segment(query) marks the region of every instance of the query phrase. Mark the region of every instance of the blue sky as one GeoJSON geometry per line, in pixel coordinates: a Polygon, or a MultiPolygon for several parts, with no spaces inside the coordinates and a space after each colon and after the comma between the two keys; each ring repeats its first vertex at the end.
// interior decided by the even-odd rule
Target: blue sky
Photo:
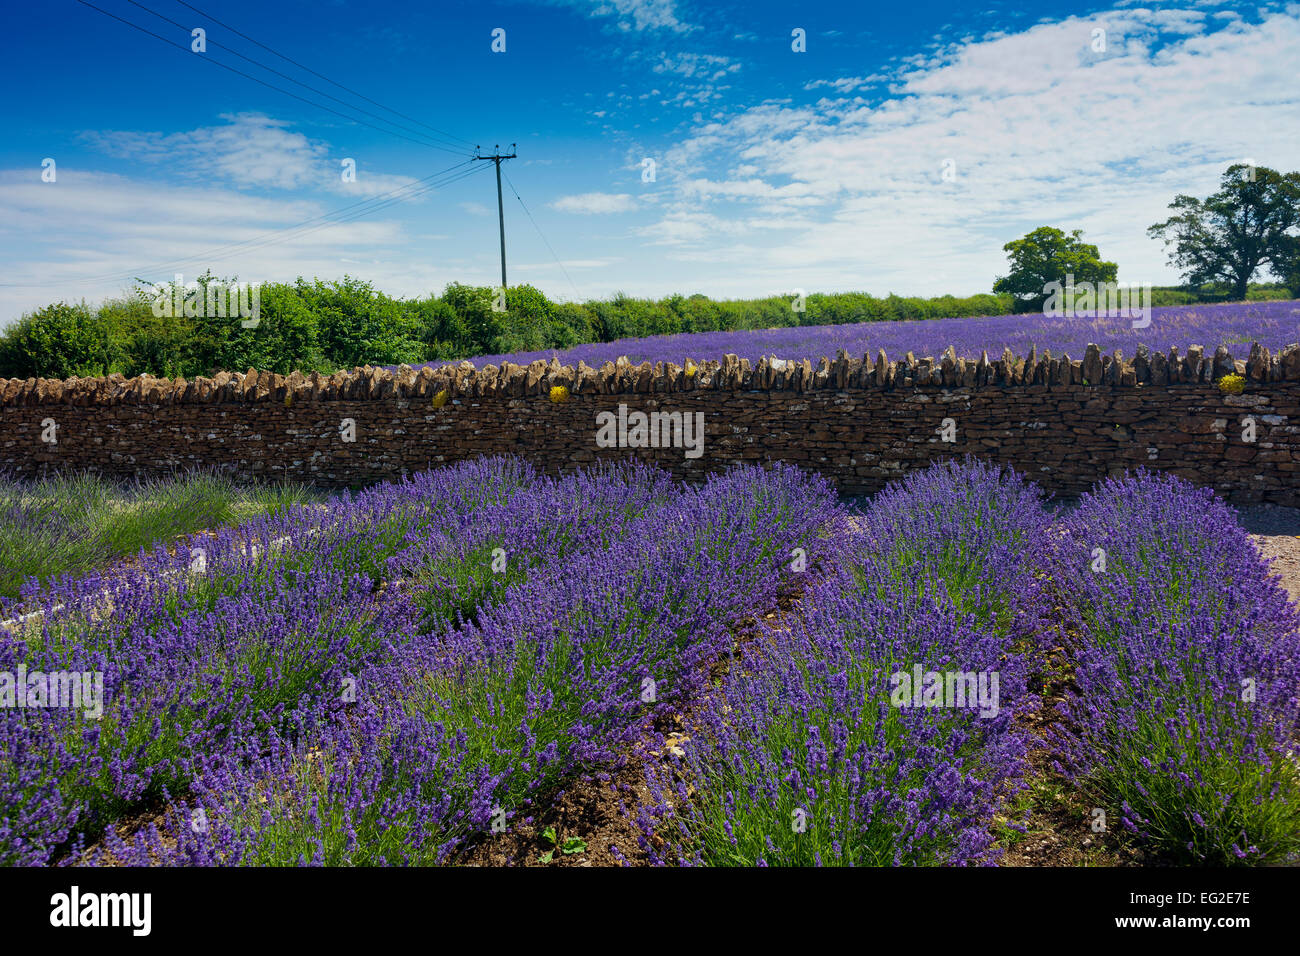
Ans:
{"type": "Polygon", "coordinates": [[[1176,282],[1161,245],[1144,234],[1177,192],[1210,193],[1227,164],[1245,159],[1286,170],[1300,168],[1300,6],[1216,3],[972,5],[923,0],[879,7],[864,4],[591,0],[432,3],[194,0],[202,14],[175,0],[87,0],[104,11],[157,33],[173,46],[73,0],[9,6],[0,76],[7,91],[0,159],[0,325],[45,302],[118,294],[134,275],[154,281],[212,271],[253,281],[357,275],[396,295],[424,295],[454,281],[493,285],[499,277],[495,187],[488,163],[467,164],[473,144],[518,143],[519,158],[503,165],[533,219],[506,186],[509,281],[533,283],[555,298],[682,292],[737,297],[801,290],[924,294],[985,292],[1006,264],[1001,244],[1041,224],[1082,229],[1129,282],[1176,282]],[[207,30],[207,52],[190,52],[192,27],[207,30]],[[211,64],[206,57],[262,79],[278,91],[211,64]],[[279,59],[228,26],[321,74],[279,59]],[[505,53],[492,52],[493,30],[505,30],[505,53]],[[806,52],[792,50],[793,29],[805,31],[806,52]],[[55,181],[42,181],[43,159],[55,160],[55,181]],[[356,182],[342,181],[345,159],[355,160],[356,182]],[[654,160],[654,181],[643,180],[644,160],[654,160]]]}

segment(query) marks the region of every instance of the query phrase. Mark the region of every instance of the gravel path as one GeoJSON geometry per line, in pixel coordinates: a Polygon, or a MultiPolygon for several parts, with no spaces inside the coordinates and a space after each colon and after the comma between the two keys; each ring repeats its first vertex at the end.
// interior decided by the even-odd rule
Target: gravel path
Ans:
{"type": "Polygon", "coordinates": [[[1253,537],[1265,558],[1273,560],[1272,571],[1280,576],[1294,603],[1300,604],[1300,509],[1272,505],[1240,507],[1240,523],[1253,537]]]}

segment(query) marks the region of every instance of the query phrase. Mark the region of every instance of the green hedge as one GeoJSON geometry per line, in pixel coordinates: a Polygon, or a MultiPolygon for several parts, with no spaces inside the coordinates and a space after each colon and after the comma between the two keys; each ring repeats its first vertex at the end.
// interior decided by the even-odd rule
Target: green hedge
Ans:
{"type": "MultiPolygon", "coordinates": [[[[1005,315],[1013,312],[1010,295],[979,294],[967,297],[876,297],[865,293],[809,294],[803,311],[794,311],[789,297],[716,301],[702,295],[672,295],[655,301],[616,294],[612,299],[556,304],[529,284],[510,288],[505,313],[493,310],[493,289],[452,283],[439,295],[410,299],[392,298],[363,281],[345,276],[342,280],[263,284],[259,288],[260,320],[256,328],[246,328],[237,317],[155,316],[152,289],[139,288],[134,295],[104,301],[97,309],[85,304],[54,303],[23,316],[0,336],[0,377],[65,377],[120,373],[192,378],[222,370],[327,371],[367,364],[391,365],[525,351],[564,349],[583,343],[666,334],[902,320],[1005,315]]],[[[1153,305],[1172,306],[1225,300],[1224,290],[1154,288],[1153,305]]],[[[1251,286],[1250,300],[1286,299],[1292,293],[1278,285],[1251,286]]],[[[234,281],[205,276],[200,282],[234,281]]]]}

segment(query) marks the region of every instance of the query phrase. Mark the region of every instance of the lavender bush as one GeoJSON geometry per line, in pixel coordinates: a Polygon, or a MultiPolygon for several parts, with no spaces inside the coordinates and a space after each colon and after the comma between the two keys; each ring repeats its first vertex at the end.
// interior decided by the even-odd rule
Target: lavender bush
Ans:
{"type": "Polygon", "coordinates": [[[844,580],[810,593],[816,608],[790,631],[773,631],[734,662],[721,688],[695,714],[685,758],[667,772],[655,769],[657,805],[642,815],[653,857],[661,861],[721,865],[899,865],[982,862],[993,859],[990,824],[1001,800],[1014,793],[1025,770],[1026,735],[1013,727],[1014,715],[1028,705],[1022,663],[1005,661],[1006,644],[943,600],[938,582],[929,600],[901,591],[886,599],[857,592],[844,580]],[[899,708],[891,700],[894,673],[907,672],[919,661],[927,669],[999,673],[999,713],[987,720],[972,709],[899,708]]]}
{"type": "MultiPolygon", "coordinates": [[[[4,709],[0,743],[10,758],[0,768],[6,810],[20,820],[0,819],[0,859],[13,838],[17,862],[41,861],[80,828],[90,833],[195,776],[195,761],[227,753],[238,743],[251,747],[287,722],[319,722],[341,700],[341,685],[396,644],[417,625],[401,604],[381,599],[392,561],[415,539],[430,553],[421,535],[431,528],[463,528],[537,478],[519,462],[484,460],[338,500],[328,508],[297,507],[191,541],[173,553],[160,547],[128,568],[78,579],[66,577],[26,594],[40,615],[0,630],[0,670],[103,672],[105,713],[91,725],[70,710],[4,709]]],[[[607,495],[607,510],[586,515],[591,525],[629,509],[629,497],[615,480],[607,495]]],[[[519,521],[531,521],[540,501],[525,502],[519,521]]],[[[554,500],[564,495],[563,484],[545,484],[554,500]]]]}
{"type": "Polygon", "coordinates": [[[1105,482],[1053,527],[1039,490],[1014,473],[974,460],[942,462],[879,494],[860,512],[845,511],[825,481],[788,466],[737,469],[692,488],[632,462],[552,480],[513,458],[468,462],[318,504],[300,504],[145,553],[128,565],[27,583],[12,610],[32,615],[0,627],[0,670],[102,672],[103,713],[37,707],[0,709],[0,863],[413,864],[456,862],[498,830],[534,815],[575,776],[611,773],[667,715],[688,716],[686,756],[647,767],[655,799],[639,819],[653,861],[717,865],[996,863],[993,821],[1023,785],[1031,739],[1021,718],[1039,704],[1029,689],[1029,651],[1065,645],[1075,675],[1065,721],[1050,736],[1062,770],[1165,859],[1199,863],[1288,860],[1299,848],[1300,619],[1230,511],[1210,493],[1169,477],[1143,474],[1105,482]],[[804,598],[785,622],[736,647],[736,623],[770,610],[793,583],[804,598]],[[157,822],[136,826],[146,807],[162,808],[157,822]],[[978,697],[948,698],[960,686],[978,697]]]}
{"type": "Polygon", "coordinates": [[[186,814],[173,815],[174,850],[158,839],[115,850],[138,860],[181,857],[190,862],[440,862],[469,839],[489,831],[497,812],[503,822],[530,809],[533,797],[582,766],[608,764],[662,703],[679,697],[702,678],[702,666],[722,644],[728,620],[771,599],[788,549],[798,542],[815,553],[835,543],[824,531],[838,512],[829,488],[785,468],[763,473],[751,468],[711,482],[699,491],[687,489],[603,553],[579,554],[508,588],[501,602],[479,612],[479,622],[408,639],[393,660],[365,674],[366,715],[345,734],[335,733],[310,762],[286,747],[261,776],[227,776],[195,789],[212,795],[203,809],[212,826],[198,834],[185,826],[186,814]],[[730,535],[717,533],[722,517],[709,506],[746,510],[730,535]],[[284,811],[269,815],[248,798],[268,794],[284,811]],[[421,755],[418,769],[399,757],[412,748],[421,755]],[[647,679],[655,681],[650,701],[645,696],[647,679]]]}
{"type": "Polygon", "coordinates": [[[850,543],[853,558],[805,595],[800,617],[743,648],[720,687],[694,709],[686,757],[665,767],[649,764],[657,803],[640,814],[646,847],[656,861],[724,865],[896,865],[982,863],[996,860],[991,827],[995,813],[1022,785],[1029,737],[1015,719],[1038,704],[1027,691],[1025,660],[1014,651],[1013,625],[1032,592],[1031,562],[1045,525],[1039,492],[1016,475],[977,462],[948,462],[917,474],[873,499],[850,543]],[[968,674],[996,689],[996,705],[980,712],[972,700],[917,707],[897,675],[910,675],[927,672],[968,674]]]}
{"type": "Polygon", "coordinates": [[[1128,829],[1173,861],[1215,865],[1283,860],[1300,849],[1300,776],[1296,761],[1300,687],[1300,618],[1231,511],[1209,489],[1199,489],[1173,476],[1142,473],[1100,483],[1063,525],[1052,570],[1058,614],[1065,614],[1060,634],[1046,636],[1065,641],[1073,659],[1076,690],[1068,704],[1069,718],[1057,738],[1064,772],[1097,792],[1099,803],[1128,829]]]}
{"type": "Polygon", "coordinates": [[[970,457],[942,461],[908,476],[874,496],[858,520],[861,551],[895,588],[915,587],[922,595],[928,582],[942,579],[951,602],[1000,634],[1024,636],[1034,624],[1027,619],[1039,603],[1033,597],[1048,525],[1043,491],[1011,469],[970,457]]]}

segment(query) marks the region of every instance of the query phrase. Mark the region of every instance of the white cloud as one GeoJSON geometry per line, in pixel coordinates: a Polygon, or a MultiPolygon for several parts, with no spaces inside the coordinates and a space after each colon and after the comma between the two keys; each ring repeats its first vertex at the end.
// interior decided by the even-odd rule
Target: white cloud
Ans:
{"type": "Polygon", "coordinates": [[[679,75],[689,79],[716,80],[740,70],[741,64],[729,57],[719,55],[682,52],[675,54],[663,54],[662,59],[652,68],[655,73],[670,73],[679,75]]]}
{"type": "Polygon", "coordinates": [[[615,194],[596,192],[561,197],[550,204],[551,208],[564,212],[582,214],[608,214],[628,212],[636,208],[636,202],[630,194],[615,194]]]}
{"type": "Polygon", "coordinates": [[[415,182],[411,178],[381,174],[368,167],[363,157],[332,155],[329,146],[287,129],[288,123],[257,113],[222,114],[226,124],[173,133],[121,131],[90,131],[81,135],[85,141],[112,156],[167,167],[167,172],[176,177],[205,182],[218,182],[240,188],[272,188],[276,189],[319,188],[362,197],[375,196],[415,182]],[[342,176],[344,159],[352,159],[356,179],[346,183],[342,176]]]}
{"type": "Polygon", "coordinates": [[[886,74],[873,74],[866,76],[837,78],[833,80],[823,79],[812,80],[804,84],[803,89],[809,91],[824,88],[831,88],[841,94],[851,93],[859,90],[863,90],[889,79],[886,74]]]}
{"type": "MultiPolygon", "coordinates": [[[[888,72],[872,64],[799,78],[793,98],[721,109],[726,99],[710,101],[710,115],[673,128],[670,149],[652,129],[618,130],[633,137],[607,185],[581,178],[560,152],[544,186],[559,195],[547,212],[577,214],[539,223],[584,295],[661,294],[688,289],[721,296],[794,288],[927,294],[979,292],[1007,268],[1001,245],[1041,224],[1079,229],[1120,267],[1120,281],[1177,281],[1160,244],[1145,234],[1177,193],[1207,195],[1229,162],[1249,157],[1281,170],[1300,169],[1294,51],[1300,48],[1300,9],[1223,18],[1199,3],[1185,10],[1120,9],[967,40],[912,56],[888,72]],[[639,183],[642,156],[657,159],[658,182],[639,183]],[[1100,24],[1107,32],[1107,50],[1093,53],[1090,32],[1100,24]],[[955,182],[941,178],[945,159],[954,160],[955,182]]],[[[9,266],[0,283],[0,326],[29,308],[62,296],[96,298],[119,290],[133,270],[205,253],[224,244],[252,240],[350,202],[332,194],[354,190],[365,197],[412,180],[382,175],[358,155],[358,184],[340,183],[340,150],[259,113],[235,113],[208,127],[173,133],[100,131],[87,139],[131,164],[124,176],[86,170],[86,162],[60,158],[57,184],[44,184],[31,168],[0,172],[0,247],[9,266]]],[[[452,280],[489,283],[498,275],[496,204],[459,201],[483,192],[453,190],[407,219],[401,206],[352,223],[332,224],[228,260],[207,256],[181,267],[186,274],[209,265],[252,280],[356,274],[395,295],[425,294],[452,280]]],[[[622,111],[638,97],[675,102],[716,96],[740,64],[718,54],[663,55],[664,34],[646,34],[660,50],[633,49],[641,83],[598,105],[622,111]]],[[[512,280],[547,279],[547,294],[563,297],[572,286],[508,196],[507,227],[512,280]]],[[[608,4],[610,22],[620,15],[635,30],[634,6],[608,4]]],[[[524,198],[533,202],[537,190],[521,178],[524,198]]]]}
{"type": "Polygon", "coordinates": [[[559,272],[563,269],[603,269],[622,261],[619,257],[604,258],[557,260],[522,263],[518,264],[513,268],[552,273],[559,272]]]}
{"type": "MultiPolygon", "coordinates": [[[[1215,22],[1198,10],[1123,10],[1035,25],[1022,32],[973,40],[916,59],[893,75],[888,92],[871,99],[829,96],[811,104],[765,103],[698,127],[659,164],[674,195],[658,222],[639,228],[641,237],[691,259],[704,255],[738,263],[727,279],[737,287],[788,274],[792,286],[933,292],[986,290],[1006,266],[1001,244],[1043,224],[1082,229],[1129,281],[1177,281],[1160,243],[1145,234],[1177,193],[1209,194],[1227,165],[1246,156],[1283,171],[1300,168],[1300,142],[1294,119],[1300,100],[1292,63],[1300,42],[1300,10],[1247,21],[1215,22]],[[1092,51],[1092,29],[1107,30],[1106,51],[1092,51]],[[956,181],[943,180],[943,163],[953,160],[956,181]],[[768,241],[762,223],[788,230],[768,241]]],[[[850,92],[878,76],[808,84],[850,92]]]]}
{"type": "Polygon", "coordinates": [[[618,29],[625,32],[652,30],[668,30],[681,33],[687,32],[695,28],[677,19],[676,0],[555,0],[560,4],[587,11],[589,17],[614,18],[618,29]]]}
{"type": "MultiPolygon", "coordinates": [[[[347,272],[363,276],[393,295],[424,294],[481,269],[462,258],[430,262],[429,254],[409,256],[414,240],[433,241],[439,236],[408,236],[402,222],[389,218],[336,222],[323,219],[289,230],[338,206],[338,201],[266,198],[221,185],[179,185],[84,170],[61,163],[56,183],[44,183],[29,170],[0,170],[0,237],[9,265],[0,281],[0,328],[31,308],[54,301],[98,300],[128,290],[134,278],[163,282],[179,272],[189,280],[210,266],[214,273],[252,281],[289,280],[298,275],[335,279],[347,272]]],[[[482,244],[485,258],[496,248],[489,241],[482,244]]],[[[497,223],[488,219],[487,229],[494,238],[497,223]]],[[[399,205],[386,208],[385,215],[401,212],[399,205]]]]}

